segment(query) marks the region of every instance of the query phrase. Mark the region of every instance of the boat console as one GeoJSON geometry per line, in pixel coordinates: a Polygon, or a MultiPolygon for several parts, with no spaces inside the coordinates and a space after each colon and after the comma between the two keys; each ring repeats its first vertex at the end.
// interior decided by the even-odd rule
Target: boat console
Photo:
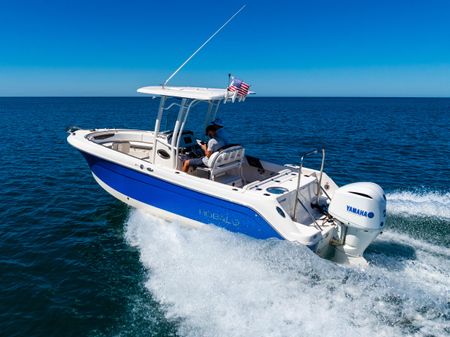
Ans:
{"type": "MultiPolygon", "coordinates": [[[[185,154],[190,156],[193,158],[202,156],[203,152],[202,152],[200,147],[197,142],[196,138],[193,131],[189,130],[184,130],[181,135],[179,144],[178,146],[180,154],[185,154]]],[[[167,144],[171,144],[172,139],[173,135],[173,130],[167,134],[167,144]]]]}

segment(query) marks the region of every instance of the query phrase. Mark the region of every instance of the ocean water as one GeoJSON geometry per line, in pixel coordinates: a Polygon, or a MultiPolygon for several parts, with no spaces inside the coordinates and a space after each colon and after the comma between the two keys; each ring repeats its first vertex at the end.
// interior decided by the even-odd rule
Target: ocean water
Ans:
{"type": "MultiPolygon", "coordinates": [[[[0,152],[2,162],[0,200],[0,335],[9,336],[379,336],[449,336],[450,329],[450,99],[340,98],[251,98],[242,104],[225,104],[222,116],[231,138],[245,146],[248,153],[282,163],[297,162],[301,152],[323,145],[327,148],[326,170],[340,185],[355,181],[375,181],[386,190],[389,203],[387,229],[367,250],[366,257],[372,265],[366,270],[341,266],[318,258],[305,248],[275,240],[260,241],[211,227],[199,230],[168,222],[129,208],[107,194],[94,182],[81,155],[66,143],[65,127],[75,125],[85,128],[116,127],[151,129],[158,101],[146,98],[0,98],[0,125],[3,131],[0,152]]],[[[193,129],[202,122],[200,111],[194,111],[191,122],[193,129]]],[[[319,166],[319,157],[307,161],[307,166],[319,166]]]]}

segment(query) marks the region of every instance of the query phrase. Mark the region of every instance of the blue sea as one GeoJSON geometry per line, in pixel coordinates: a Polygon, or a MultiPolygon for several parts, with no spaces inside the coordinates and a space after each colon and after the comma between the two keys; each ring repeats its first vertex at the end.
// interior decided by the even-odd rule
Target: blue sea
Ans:
{"type": "MultiPolygon", "coordinates": [[[[367,249],[368,269],[341,266],[319,258],[303,247],[276,240],[262,241],[211,227],[206,230],[189,228],[179,223],[170,223],[128,207],[110,196],[95,183],[81,155],[66,143],[66,127],[75,125],[84,128],[118,127],[152,129],[158,101],[145,97],[127,98],[0,98],[1,156],[0,223],[0,335],[5,336],[271,336],[450,336],[450,99],[418,98],[249,98],[244,104],[223,104],[221,117],[233,142],[244,144],[248,154],[282,163],[298,163],[300,153],[324,145],[327,152],[325,169],[339,185],[357,181],[372,181],[381,185],[388,194],[388,218],[386,231],[367,249]]],[[[201,110],[192,113],[191,126],[201,125],[201,110]]],[[[305,166],[319,167],[319,158],[311,158],[305,166]]]]}

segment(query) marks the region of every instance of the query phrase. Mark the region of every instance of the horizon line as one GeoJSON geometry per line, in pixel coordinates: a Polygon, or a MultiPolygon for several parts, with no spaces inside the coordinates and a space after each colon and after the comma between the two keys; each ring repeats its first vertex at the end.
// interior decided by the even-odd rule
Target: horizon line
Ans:
{"type": "MultiPolygon", "coordinates": [[[[325,95],[321,96],[292,96],[265,95],[261,96],[248,96],[247,98],[253,99],[266,98],[411,98],[415,99],[424,98],[431,98],[450,99],[450,95],[448,96],[329,96],[325,95]]],[[[0,94],[0,99],[5,98],[150,98],[156,97],[158,96],[144,95],[132,95],[134,96],[126,95],[119,95],[115,96],[109,95],[70,95],[66,96],[62,95],[58,95],[52,96],[48,95],[26,96],[21,95],[7,96],[1,96],[0,94]]]]}

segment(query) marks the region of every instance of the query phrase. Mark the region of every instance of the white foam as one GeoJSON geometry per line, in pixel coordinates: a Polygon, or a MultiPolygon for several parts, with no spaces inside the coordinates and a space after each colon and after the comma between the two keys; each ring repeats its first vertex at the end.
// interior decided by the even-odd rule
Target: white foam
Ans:
{"type": "MultiPolygon", "coordinates": [[[[399,259],[398,255],[394,251],[392,255],[387,252],[382,252],[382,256],[369,256],[375,260],[380,257],[382,260],[377,262],[379,268],[392,270],[392,267],[400,263],[401,267],[401,272],[398,279],[401,283],[403,279],[409,284],[415,284],[417,288],[424,290],[427,295],[431,295],[437,298],[441,296],[447,296],[450,301],[450,249],[445,247],[437,246],[427,242],[411,238],[410,236],[393,231],[387,231],[380,236],[376,242],[388,243],[395,244],[394,249],[409,248],[415,256],[411,256],[406,259],[399,259]]],[[[406,285],[403,289],[409,289],[406,285]]]]}
{"type": "Polygon", "coordinates": [[[450,220],[450,193],[426,192],[422,193],[418,193],[406,191],[387,193],[387,207],[389,213],[394,214],[413,216],[420,216],[435,217],[446,220],[450,220]]]}
{"type": "MultiPolygon", "coordinates": [[[[169,223],[132,209],[127,225],[126,234],[128,242],[139,249],[142,262],[149,272],[149,278],[146,285],[163,308],[168,319],[177,321],[180,335],[192,336],[368,336],[376,334],[377,336],[426,335],[444,336],[445,321],[442,316],[447,300],[442,292],[448,284],[450,266],[447,256],[435,255],[425,242],[414,241],[410,243],[416,251],[416,261],[374,253],[369,258],[374,262],[374,266],[365,271],[339,266],[319,258],[303,247],[276,240],[255,240],[211,227],[207,230],[186,228],[175,223],[169,223]],[[430,272],[434,274],[428,278],[421,274],[430,272]]],[[[388,232],[380,241],[402,243],[407,237],[398,238],[396,233],[388,232]]]]}
{"type": "Polygon", "coordinates": [[[433,254],[441,255],[446,258],[450,260],[450,248],[439,246],[420,240],[412,238],[408,235],[404,234],[391,230],[383,233],[379,238],[381,241],[385,240],[393,242],[398,242],[406,245],[410,245],[416,248],[416,251],[433,254]]]}

